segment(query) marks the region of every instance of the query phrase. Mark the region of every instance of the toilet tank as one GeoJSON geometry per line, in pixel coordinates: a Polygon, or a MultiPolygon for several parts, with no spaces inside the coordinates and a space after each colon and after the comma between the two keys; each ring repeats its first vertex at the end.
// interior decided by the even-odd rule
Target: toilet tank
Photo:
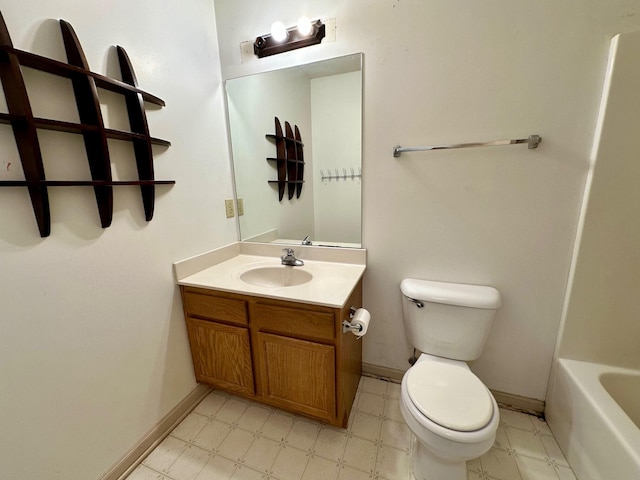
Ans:
{"type": "Polygon", "coordinates": [[[403,314],[407,338],[411,345],[422,352],[446,358],[463,361],[476,360],[481,354],[491,329],[496,310],[501,306],[501,297],[499,291],[493,287],[412,279],[404,279],[401,283],[401,291],[403,295],[403,314]]]}

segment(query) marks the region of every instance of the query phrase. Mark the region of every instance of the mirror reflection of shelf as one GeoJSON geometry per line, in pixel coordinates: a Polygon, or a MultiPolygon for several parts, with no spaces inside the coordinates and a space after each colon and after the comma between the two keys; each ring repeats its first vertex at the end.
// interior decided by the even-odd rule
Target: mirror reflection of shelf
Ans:
{"type": "Polygon", "coordinates": [[[293,138],[290,138],[285,136],[269,134],[266,134],[265,137],[271,140],[278,140],[280,139],[285,141],[286,142],[298,143],[299,145],[304,146],[304,143],[293,138]]]}
{"type": "Polygon", "coordinates": [[[283,158],[278,158],[268,157],[267,160],[270,161],[286,161],[291,162],[304,163],[304,161],[302,160],[294,160],[283,158]]]}
{"type": "Polygon", "coordinates": [[[300,197],[304,180],[304,163],[303,144],[299,130],[297,126],[292,129],[291,125],[285,121],[285,135],[283,135],[281,123],[278,117],[274,117],[275,121],[275,134],[265,134],[267,139],[275,141],[276,147],[276,157],[267,157],[267,160],[276,162],[277,176],[277,180],[269,180],[268,184],[274,184],[278,186],[279,202],[284,198],[285,186],[287,191],[289,200],[291,200],[295,194],[297,199],[300,197]]]}
{"type": "Polygon", "coordinates": [[[297,180],[295,185],[296,189],[296,198],[299,198],[302,190],[303,179],[304,175],[304,165],[303,144],[301,140],[301,136],[297,125],[293,128],[295,128],[296,163],[296,180],[297,180]]]}

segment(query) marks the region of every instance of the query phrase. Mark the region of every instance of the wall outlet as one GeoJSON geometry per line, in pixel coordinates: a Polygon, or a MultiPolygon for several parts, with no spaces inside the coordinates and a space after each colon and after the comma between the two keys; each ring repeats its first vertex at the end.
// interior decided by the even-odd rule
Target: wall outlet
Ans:
{"type": "Polygon", "coordinates": [[[233,199],[227,199],[229,200],[225,200],[225,204],[226,216],[227,218],[231,218],[235,216],[234,205],[233,199]]]}
{"type": "Polygon", "coordinates": [[[237,201],[237,208],[238,216],[240,216],[244,215],[244,207],[243,200],[242,198],[238,198],[237,201]]]}

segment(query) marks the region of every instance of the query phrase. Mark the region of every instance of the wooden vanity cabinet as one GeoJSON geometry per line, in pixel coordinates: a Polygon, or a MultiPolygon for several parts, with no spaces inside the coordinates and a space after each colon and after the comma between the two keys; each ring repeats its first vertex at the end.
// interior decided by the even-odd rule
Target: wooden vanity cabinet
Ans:
{"type": "Polygon", "coordinates": [[[346,427],[361,374],[362,341],[350,333],[342,334],[342,321],[349,318],[349,308],[362,306],[362,289],[360,281],[342,309],[228,293],[185,286],[181,288],[196,377],[198,381],[289,411],[305,415],[338,426],[346,427]]]}

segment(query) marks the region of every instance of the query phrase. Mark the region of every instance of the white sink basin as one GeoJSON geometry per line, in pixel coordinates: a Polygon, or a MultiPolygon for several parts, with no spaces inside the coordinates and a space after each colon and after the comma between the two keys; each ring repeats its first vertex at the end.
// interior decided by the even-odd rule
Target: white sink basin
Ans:
{"type": "Polygon", "coordinates": [[[240,279],[244,282],[255,286],[270,287],[281,287],[302,285],[312,280],[313,275],[308,272],[297,267],[283,266],[267,266],[265,267],[258,267],[247,270],[240,275],[240,279]]]}

